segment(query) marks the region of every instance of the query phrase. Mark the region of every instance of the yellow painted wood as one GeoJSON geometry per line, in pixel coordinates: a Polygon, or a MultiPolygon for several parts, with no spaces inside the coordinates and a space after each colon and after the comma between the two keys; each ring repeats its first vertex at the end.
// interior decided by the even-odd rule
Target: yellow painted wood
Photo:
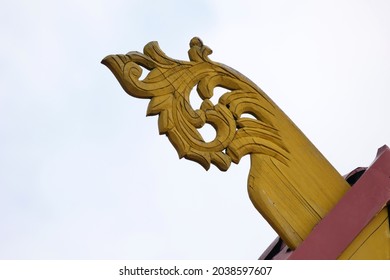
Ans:
{"type": "Polygon", "coordinates": [[[390,236],[388,216],[388,212],[385,207],[362,231],[354,240],[342,254],[338,259],[365,260],[381,260],[390,259],[390,236]]]}
{"type": "Polygon", "coordinates": [[[160,134],[166,134],[180,156],[197,162],[207,169],[213,164],[223,171],[228,169],[231,162],[238,163],[244,155],[251,154],[251,167],[248,180],[248,193],[255,207],[287,244],[293,250],[305,239],[312,229],[332,208],[349,188],[348,184],[306,137],[264,92],[251,81],[238,72],[224,65],[210,60],[211,49],[204,45],[200,39],[194,38],[190,41],[189,61],[174,60],[163,53],[155,41],[146,45],[143,53],[131,52],[125,55],[109,55],[102,62],[111,70],[127,93],[134,97],[151,99],[147,111],[147,115],[159,115],[158,124],[160,134]],[[205,142],[198,129],[209,123],[216,129],[217,135],[213,141],[205,142]],[[194,108],[190,102],[190,93],[194,87],[203,101],[201,108],[194,108]],[[210,99],[216,86],[226,90],[217,104],[213,104],[210,99]],[[139,80],[144,67],[149,71],[145,79],[139,80]],[[246,114],[253,116],[248,118],[246,114]]]}

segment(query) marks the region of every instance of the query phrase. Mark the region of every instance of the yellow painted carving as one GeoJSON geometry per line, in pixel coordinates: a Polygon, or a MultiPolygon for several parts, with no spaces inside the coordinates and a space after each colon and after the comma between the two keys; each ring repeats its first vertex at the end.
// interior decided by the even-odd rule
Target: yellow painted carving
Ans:
{"type": "Polygon", "coordinates": [[[251,200],[256,208],[271,225],[291,249],[295,249],[307,236],[315,225],[328,213],[349,188],[348,184],[315,147],[295,125],[261,89],[243,75],[227,66],[210,60],[211,49],[204,45],[200,39],[194,38],[190,41],[189,61],[174,60],[163,53],[155,41],[146,45],[143,53],[131,52],[125,55],[109,55],[102,61],[114,74],[126,92],[131,96],[150,99],[147,115],[159,115],[158,124],[160,134],[166,134],[180,156],[197,162],[207,169],[213,164],[223,171],[227,170],[232,162],[238,163],[244,155],[251,154],[251,167],[248,180],[248,190],[251,200]],[[206,142],[198,130],[206,124],[212,125],[217,132],[214,140],[206,142]],[[194,87],[203,101],[200,108],[193,108],[190,102],[190,94],[194,87]],[[210,99],[216,86],[226,89],[226,93],[222,95],[217,104],[213,104],[210,99]],[[147,77],[140,79],[143,71],[148,71],[147,77]],[[248,114],[254,117],[247,118],[248,114]]]}
{"type": "Polygon", "coordinates": [[[377,214],[372,220],[359,234],[341,255],[338,259],[345,259],[360,260],[364,259],[377,260],[390,260],[390,235],[389,220],[388,211],[386,207],[382,211],[377,214]]]}

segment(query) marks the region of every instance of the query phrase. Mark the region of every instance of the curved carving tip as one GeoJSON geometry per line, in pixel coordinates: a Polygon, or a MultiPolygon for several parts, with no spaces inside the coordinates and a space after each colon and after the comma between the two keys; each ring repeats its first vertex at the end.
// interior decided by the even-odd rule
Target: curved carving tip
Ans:
{"type": "Polygon", "coordinates": [[[111,62],[109,62],[111,59],[112,55],[108,55],[102,59],[101,63],[107,66],[109,66],[107,65],[111,62]]]}
{"type": "Polygon", "coordinates": [[[113,55],[109,55],[105,57],[101,62],[103,65],[107,66],[110,70],[114,72],[118,72],[123,70],[124,62],[120,61],[118,61],[114,58],[117,56],[113,55]]]}
{"type": "Polygon", "coordinates": [[[107,66],[114,75],[121,85],[123,89],[127,92],[126,88],[124,83],[125,79],[123,74],[125,65],[129,60],[126,56],[127,55],[108,55],[100,62],[104,65],[107,66]]]}

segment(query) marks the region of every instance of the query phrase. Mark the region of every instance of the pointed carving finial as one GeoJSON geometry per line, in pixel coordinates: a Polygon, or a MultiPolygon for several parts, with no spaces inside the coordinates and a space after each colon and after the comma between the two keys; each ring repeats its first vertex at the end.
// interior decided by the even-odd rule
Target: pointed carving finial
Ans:
{"type": "Polygon", "coordinates": [[[191,39],[190,44],[189,57],[191,61],[197,61],[195,62],[204,61],[209,61],[208,57],[211,53],[212,55],[212,50],[208,47],[204,45],[201,39],[197,37],[195,37],[191,39]]]}

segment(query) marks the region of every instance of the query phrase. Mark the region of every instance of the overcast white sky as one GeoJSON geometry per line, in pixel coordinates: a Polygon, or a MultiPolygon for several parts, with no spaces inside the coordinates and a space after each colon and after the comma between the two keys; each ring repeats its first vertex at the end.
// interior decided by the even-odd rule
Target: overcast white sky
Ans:
{"type": "Polygon", "coordinates": [[[338,170],[342,175],[359,166],[367,166],[372,162],[379,147],[390,142],[389,120],[390,66],[390,1],[247,1],[205,1],[123,1],[105,0],[83,1],[17,1],[2,1],[0,18],[0,259],[256,259],[276,236],[274,232],[255,210],[248,198],[246,184],[249,167],[249,156],[223,174],[213,166],[207,173],[199,164],[179,159],[176,152],[165,136],[158,136],[157,117],[145,117],[148,101],[134,99],[125,94],[112,74],[100,61],[105,55],[142,49],[149,41],[159,41],[161,48],[171,57],[186,60],[189,40],[198,35],[214,52],[210,58],[235,68],[260,86],[290,117],[338,170]]]}

